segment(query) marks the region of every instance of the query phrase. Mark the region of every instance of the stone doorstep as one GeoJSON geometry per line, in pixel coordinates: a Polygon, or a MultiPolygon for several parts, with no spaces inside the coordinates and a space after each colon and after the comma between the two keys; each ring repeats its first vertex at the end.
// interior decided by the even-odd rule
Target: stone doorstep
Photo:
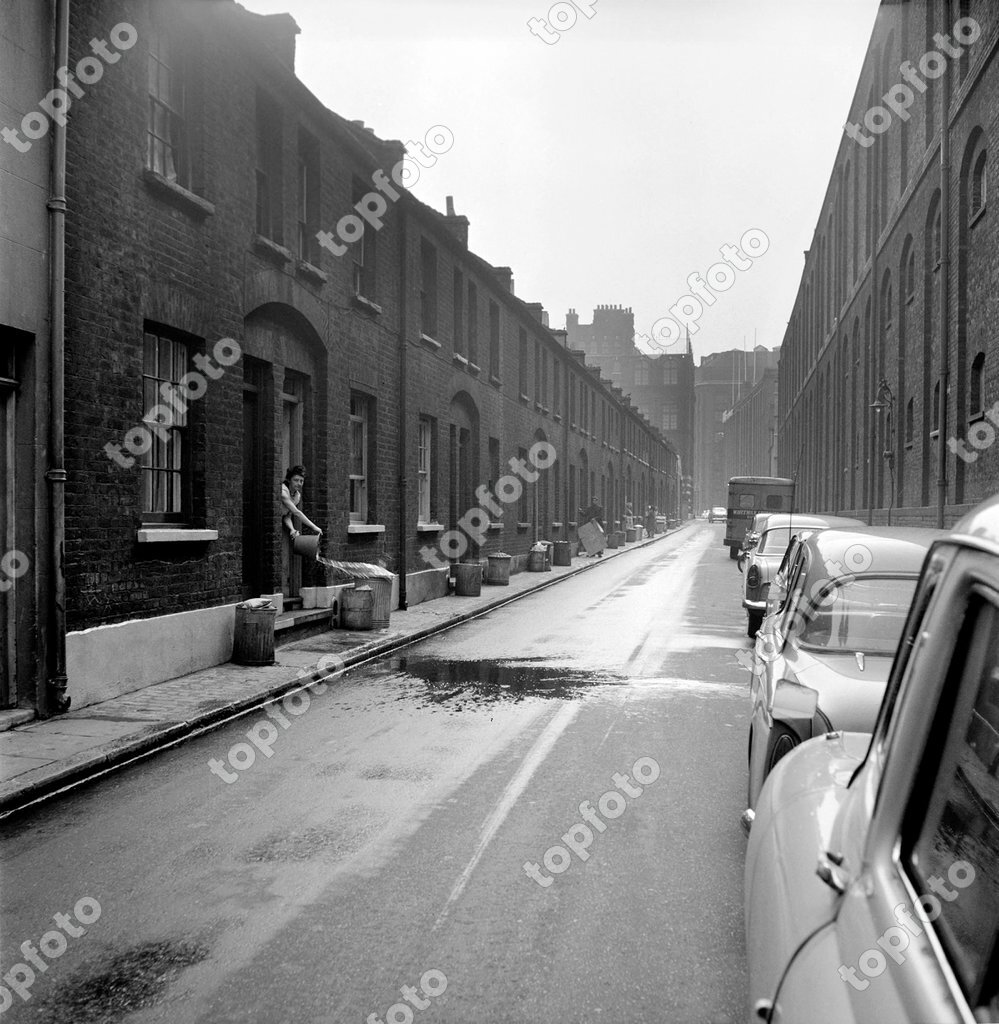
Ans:
{"type": "Polygon", "coordinates": [[[34,709],[22,709],[17,708],[0,711],[0,732],[7,731],[13,728],[34,720],[36,716],[34,709]]]}

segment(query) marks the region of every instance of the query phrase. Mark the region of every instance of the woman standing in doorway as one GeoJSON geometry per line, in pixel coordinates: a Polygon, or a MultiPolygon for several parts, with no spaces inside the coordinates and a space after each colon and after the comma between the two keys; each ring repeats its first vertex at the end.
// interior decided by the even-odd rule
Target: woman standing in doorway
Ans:
{"type": "Polygon", "coordinates": [[[295,528],[294,519],[299,520],[301,524],[322,536],[323,531],[310,520],[298,507],[301,502],[306,470],[300,464],[287,469],[285,479],[281,486],[281,501],[283,516],[282,522],[293,540],[301,532],[295,528]]]}

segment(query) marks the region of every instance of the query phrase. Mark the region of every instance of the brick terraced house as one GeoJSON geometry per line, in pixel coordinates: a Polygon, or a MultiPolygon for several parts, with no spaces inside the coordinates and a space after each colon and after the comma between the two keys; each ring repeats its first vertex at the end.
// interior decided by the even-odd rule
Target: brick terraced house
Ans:
{"type": "Polygon", "coordinates": [[[999,487],[999,292],[996,288],[999,220],[988,188],[993,141],[999,138],[999,20],[991,0],[884,2],[880,7],[781,349],[778,392],[779,474],[797,477],[801,510],[838,512],[882,523],[946,526],[999,487]]]}
{"type": "MultiPolygon", "coordinates": [[[[549,328],[541,306],[515,297],[509,268],[491,266],[468,249],[468,219],[426,207],[400,186],[404,147],[328,110],[294,75],[296,25],[289,15],[255,16],[230,0],[55,0],[55,12],[68,11],[68,68],[91,53],[91,40],[137,38],[73,104],[66,139],[65,403],[65,512],[62,524],[32,528],[19,516],[12,541],[40,554],[34,568],[9,591],[7,602],[52,604],[57,584],[41,572],[54,536],[64,529],[65,671],[12,662],[4,677],[4,705],[52,713],[71,699],[76,707],[229,659],[236,601],[277,592],[295,610],[302,585],[327,581],[293,553],[280,521],[279,488],[287,466],[306,465],[303,510],[322,529],[328,558],[379,563],[398,575],[399,607],[446,593],[448,535],[539,442],[552,445],[557,457],[516,500],[490,512],[490,524],[460,556],[468,559],[504,550],[520,569],[534,541],[573,538],[576,509],[596,494],[618,521],[625,503],[677,507],[677,456],[657,428],[549,328]],[[368,210],[368,228],[358,238],[357,204],[368,210]]],[[[5,352],[16,327],[25,368],[49,340],[3,308],[5,352]]],[[[419,146],[424,165],[450,145],[440,125],[419,146]]],[[[28,467],[40,496],[49,466],[28,467]]],[[[17,420],[20,445],[33,429],[17,420]]],[[[16,644],[33,643],[26,625],[16,644]]]]}

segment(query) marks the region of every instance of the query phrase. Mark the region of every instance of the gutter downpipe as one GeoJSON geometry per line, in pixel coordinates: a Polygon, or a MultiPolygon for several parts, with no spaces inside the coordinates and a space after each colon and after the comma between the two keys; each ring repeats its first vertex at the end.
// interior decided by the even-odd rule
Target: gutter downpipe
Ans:
{"type": "MultiPolygon", "coordinates": [[[[869,365],[873,371],[866,383],[870,394],[875,394],[874,378],[880,380],[882,365],[881,355],[883,343],[880,315],[880,302],[878,274],[878,256],[880,237],[880,183],[882,154],[875,152],[872,212],[871,303],[871,351],[869,365]]],[[[864,413],[870,428],[867,445],[869,466],[868,475],[869,497],[868,526],[872,526],[878,477],[878,452],[883,447],[879,444],[880,418],[873,413],[864,399],[864,413]]]]}
{"type": "Polygon", "coordinates": [[[950,166],[951,162],[949,124],[950,93],[951,88],[949,67],[942,77],[941,98],[941,141],[940,180],[941,201],[940,320],[941,348],[940,363],[940,397],[938,423],[938,439],[937,528],[944,528],[947,492],[947,409],[949,382],[949,298],[950,244],[950,166]]]}
{"type": "Polygon", "coordinates": [[[408,610],[407,577],[408,544],[407,525],[407,493],[406,453],[408,449],[408,332],[407,313],[408,309],[407,294],[408,281],[407,272],[407,212],[403,206],[400,210],[400,244],[399,357],[400,405],[399,460],[399,610],[408,610]]]}
{"type": "MultiPolygon", "coordinates": [[[[66,150],[66,127],[56,119],[52,125],[51,193],[47,205],[50,222],[50,378],[49,401],[49,467],[45,475],[49,485],[50,576],[49,589],[49,641],[45,664],[49,673],[41,709],[45,715],[67,711],[72,700],[67,694],[66,653],[66,585],[64,559],[65,537],[65,494],[66,472],[64,465],[64,359],[65,325],[64,299],[65,283],[66,150]]],[[[69,64],[69,0],[56,1],[54,89],[62,88],[55,71],[69,64]]]]}

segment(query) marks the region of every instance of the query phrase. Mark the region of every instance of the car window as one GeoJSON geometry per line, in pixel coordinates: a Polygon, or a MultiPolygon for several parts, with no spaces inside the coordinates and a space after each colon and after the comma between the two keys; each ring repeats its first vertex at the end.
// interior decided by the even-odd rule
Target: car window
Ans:
{"type": "Polygon", "coordinates": [[[907,619],[892,668],[874,732],[877,744],[883,752],[890,742],[893,732],[891,725],[894,719],[894,709],[912,656],[925,638],[924,623],[946,562],[938,557],[928,563],[920,579],[917,592],[912,601],[907,619]]]}
{"type": "Polygon", "coordinates": [[[741,493],[739,496],[739,507],[743,509],[754,509],[756,502],[755,495],[751,493],[741,493]]]}
{"type": "Polygon", "coordinates": [[[776,554],[785,551],[790,541],[790,527],[770,530],[763,534],[759,547],[760,554],[776,554]]]}
{"type": "Polygon", "coordinates": [[[787,589],[787,598],[785,602],[779,628],[780,634],[787,638],[789,634],[789,625],[795,613],[807,573],[808,554],[807,549],[801,548],[798,556],[789,573],[787,589]]]}
{"type": "Polygon", "coordinates": [[[999,921],[999,660],[999,596],[976,593],[956,648],[960,656],[954,675],[953,705],[942,705],[937,717],[946,718],[926,754],[932,761],[923,774],[926,785],[914,790],[915,811],[906,865],[918,892],[939,894],[924,904],[945,949],[970,1005],[987,1008],[992,1013],[999,1009],[996,944],[999,921]]]}
{"type": "Polygon", "coordinates": [[[766,508],[769,510],[781,510],[784,504],[784,496],[771,494],[766,496],[766,508]]]}
{"type": "Polygon", "coordinates": [[[895,654],[917,583],[917,578],[850,576],[833,581],[818,597],[817,603],[808,607],[798,638],[806,646],[827,651],[858,652],[869,654],[895,654]]]}

